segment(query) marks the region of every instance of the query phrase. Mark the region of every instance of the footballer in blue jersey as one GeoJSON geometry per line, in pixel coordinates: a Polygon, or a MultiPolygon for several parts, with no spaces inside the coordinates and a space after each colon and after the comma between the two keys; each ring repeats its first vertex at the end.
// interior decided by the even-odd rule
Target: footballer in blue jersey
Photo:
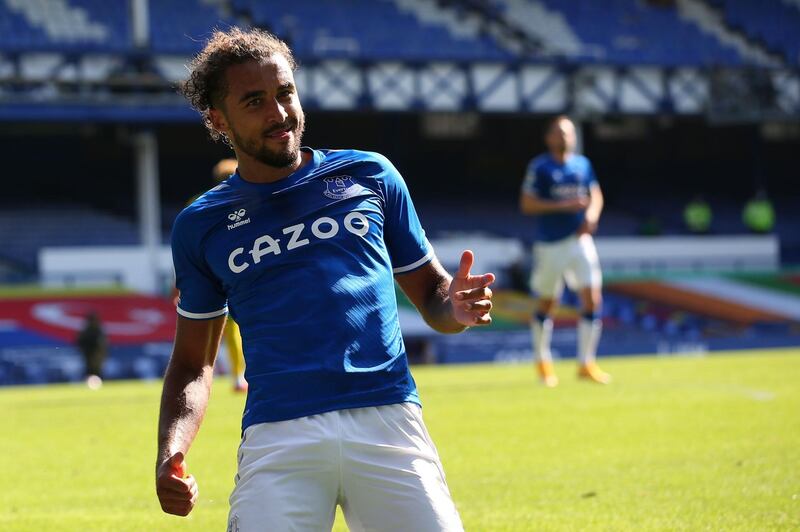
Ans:
{"type": "Polygon", "coordinates": [[[596,362],[596,352],[601,332],[600,307],[602,300],[602,277],[597,253],[592,236],[596,229],[603,206],[603,195],[590,161],[584,156],[575,153],[576,133],[574,123],[565,116],[558,116],[549,123],[544,137],[549,151],[533,159],[528,165],[520,196],[520,209],[523,214],[537,216],[536,239],[534,246],[534,271],[531,281],[532,288],[538,298],[536,310],[532,318],[531,327],[534,356],[542,382],[549,387],[557,386],[558,380],[553,368],[550,346],[553,323],[552,317],[562,292],[565,280],[579,295],[581,302],[581,316],[578,322],[578,336],[577,357],[579,363],[578,376],[603,384],[610,382],[610,376],[599,368],[596,362]]]}
{"type": "Polygon", "coordinates": [[[409,368],[399,324],[394,287],[395,280],[434,330],[451,333],[490,323],[492,274],[472,275],[473,253],[465,250],[454,278],[439,264],[419,220],[405,182],[390,161],[380,154],[353,150],[317,150],[300,146],[305,120],[294,82],[292,53],[284,43],[266,31],[233,29],[215,34],[193,62],[182,92],[201,113],[213,138],[224,138],[237,154],[238,171],[180,212],[173,229],[172,246],[179,300],[175,344],[164,382],[159,424],[157,492],[163,511],[187,516],[197,500],[197,481],[186,472],[185,458],[200,426],[208,401],[216,352],[227,313],[239,323],[249,383],[235,485],[230,501],[229,530],[331,530],[337,504],[341,506],[351,530],[462,530],[460,518],[450,495],[438,455],[423,423],[417,390],[409,368]]]}

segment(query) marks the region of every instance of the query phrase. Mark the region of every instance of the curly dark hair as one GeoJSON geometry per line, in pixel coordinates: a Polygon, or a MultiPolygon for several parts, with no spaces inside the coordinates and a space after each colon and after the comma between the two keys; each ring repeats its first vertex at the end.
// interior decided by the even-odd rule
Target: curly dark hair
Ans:
{"type": "Polygon", "coordinates": [[[218,140],[222,135],[212,127],[209,110],[220,106],[227,93],[226,74],[228,67],[250,61],[264,61],[274,54],[284,55],[293,71],[298,67],[290,48],[287,44],[271,33],[258,29],[243,30],[237,27],[232,27],[226,31],[215,30],[205,47],[188,65],[190,72],[189,78],[178,86],[178,90],[201,115],[204,123],[213,139],[218,140]]]}

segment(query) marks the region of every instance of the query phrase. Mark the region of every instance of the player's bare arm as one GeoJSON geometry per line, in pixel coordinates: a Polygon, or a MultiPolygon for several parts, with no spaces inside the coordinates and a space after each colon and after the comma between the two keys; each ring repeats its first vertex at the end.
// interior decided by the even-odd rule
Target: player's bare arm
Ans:
{"type": "Polygon", "coordinates": [[[174,348],[164,379],[158,430],[158,455],[156,465],[156,490],[163,512],[184,516],[192,510],[198,495],[197,483],[193,476],[187,474],[184,459],[201,425],[207,406],[213,375],[213,367],[225,320],[224,316],[210,320],[193,320],[178,316],[174,348]]]}
{"type": "Polygon", "coordinates": [[[604,204],[604,199],[601,188],[597,183],[593,183],[590,188],[590,201],[585,213],[585,220],[578,232],[579,234],[586,233],[592,234],[596,232],[600,217],[604,204]]]}
{"type": "Polygon", "coordinates": [[[470,270],[474,261],[474,254],[468,250],[462,254],[459,268],[454,277],[450,276],[436,258],[418,270],[395,276],[397,282],[428,324],[436,331],[444,333],[458,333],[470,326],[491,324],[492,292],[489,287],[495,280],[494,274],[471,275],[470,270]]]}
{"type": "Polygon", "coordinates": [[[590,206],[590,199],[585,197],[567,199],[563,200],[555,200],[543,199],[536,195],[529,192],[523,191],[520,196],[520,210],[522,214],[529,215],[537,215],[558,212],[577,212],[590,206]]]}

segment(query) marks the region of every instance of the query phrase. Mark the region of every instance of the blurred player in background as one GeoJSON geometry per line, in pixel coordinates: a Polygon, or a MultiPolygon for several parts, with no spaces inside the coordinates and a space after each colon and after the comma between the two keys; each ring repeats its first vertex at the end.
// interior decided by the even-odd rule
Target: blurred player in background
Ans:
{"type": "Polygon", "coordinates": [[[520,197],[521,213],[538,217],[536,241],[533,249],[535,269],[531,279],[531,285],[538,298],[536,310],[532,320],[532,335],[534,355],[542,382],[549,387],[557,386],[559,380],[554,372],[550,347],[553,325],[553,315],[562,293],[565,279],[571,288],[577,291],[581,302],[581,315],[578,322],[578,337],[577,354],[579,376],[603,384],[610,382],[610,376],[599,368],[595,361],[596,351],[601,333],[600,307],[602,302],[602,278],[598,257],[592,235],[596,231],[603,204],[603,196],[591,164],[587,158],[575,153],[576,133],[574,123],[565,116],[558,116],[549,123],[544,137],[549,151],[533,159],[528,165],[520,197]]]}
{"type": "MultiPolygon", "coordinates": [[[[247,390],[247,382],[245,376],[245,363],[240,332],[236,321],[229,317],[227,318],[223,332],[223,336],[230,365],[230,371],[233,382],[233,390],[237,392],[243,392],[247,390]]],[[[212,176],[215,184],[219,184],[236,172],[237,164],[236,159],[221,159],[214,167],[212,171],[212,176]]],[[[173,294],[173,302],[178,305],[179,297],[177,287],[173,294]]],[[[190,205],[202,195],[198,194],[194,196],[187,202],[186,206],[190,205]]]]}
{"type": "Polygon", "coordinates": [[[91,311],[86,316],[83,326],[76,339],[76,343],[84,357],[85,367],[86,383],[89,388],[94,390],[99,389],[102,385],[102,369],[107,353],[108,344],[106,335],[99,317],[95,311],[91,311]]]}
{"type": "Polygon", "coordinates": [[[187,516],[197,500],[197,482],[187,473],[184,458],[197,434],[207,406],[217,349],[227,310],[239,321],[244,345],[249,389],[243,418],[236,484],[231,497],[228,530],[331,530],[337,505],[341,505],[350,530],[463,531],[438,455],[424,425],[399,326],[394,285],[395,280],[434,330],[450,333],[490,323],[492,274],[470,275],[473,253],[465,251],[454,279],[443,269],[427,240],[402,177],[385,157],[371,152],[301,148],[305,119],[294,82],[292,53],[284,43],[265,31],[232,29],[216,33],[194,61],[183,92],[203,116],[213,138],[223,137],[237,153],[238,172],[188,206],[175,220],[172,247],[180,299],[174,348],[164,382],[159,425],[156,493],[165,512],[187,516]]]}
{"type": "MultiPolygon", "coordinates": [[[[226,321],[223,336],[230,364],[230,368],[234,391],[247,391],[247,382],[245,378],[245,364],[241,337],[238,325],[235,320],[229,316],[226,321]]],[[[217,184],[222,182],[236,172],[237,164],[236,159],[231,159],[221,159],[213,168],[213,179],[217,184]]]]}

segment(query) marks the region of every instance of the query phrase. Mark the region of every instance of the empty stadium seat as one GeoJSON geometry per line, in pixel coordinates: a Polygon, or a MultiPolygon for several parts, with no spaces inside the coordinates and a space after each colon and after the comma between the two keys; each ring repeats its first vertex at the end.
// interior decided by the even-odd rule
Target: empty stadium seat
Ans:
{"type": "Polygon", "coordinates": [[[334,2],[323,2],[311,0],[298,0],[282,5],[279,11],[269,4],[256,0],[234,0],[233,5],[240,12],[250,15],[256,25],[265,27],[288,41],[292,46],[297,56],[302,58],[355,57],[367,59],[396,59],[419,60],[444,59],[508,59],[511,55],[488,37],[467,35],[463,32],[459,35],[452,35],[443,23],[438,23],[431,17],[427,23],[421,23],[409,10],[403,11],[392,0],[346,0],[334,2]],[[374,24],[378,21],[391,21],[391,24],[374,24]]]}
{"type": "Polygon", "coordinates": [[[5,207],[0,210],[0,239],[4,244],[1,256],[25,267],[36,270],[38,250],[45,246],[70,245],[120,245],[135,244],[139,241],[136,228],[131,221],[83,208],[58,205],[44,207],[16,208],[5,207]],[[24,219],[24,231],[19,231],[20,223],[24,219]]]}
{"type": "Polygon", "coordinates": [[[131,46],[129,15],[127,9],[120,9],[118,3],[101,0],[3,0],[0,4],[0,50],[16,52],[26,51],[91,52],[119,52],[130,50],[131,46]]]}
{"type": "MultiPolygon", "coordinates": [[[[150,49],[157,54],[186,56],[197,52],[213,29],[249,22],[271,30],[289,42],[300,59],[341,58],[420,60],[507,60],[515,56],[505,45],[482,31],[489,17],[506,17],[508,25],[528,32],[548,50],[581,61],[621,64],[690,65],[742,65],[739,53],[678,16],[675,7],[656,7],[633,0],[610,0],[604,3],[587,0],[491,0],[483,10],[470,10],[456,2],[440,3],[429,0],[293,0],[277,8],[271,3],[258,0],[161,0],[149,2],[150,49]]],[[[135,53],[129,9],[119,9],[118,3],[101,0],[1,0],[0,5],[0,51],[17,52],[135,53]]],[[[800,62],[800,7],[782,2],[763,4],[741,0],[711,0],[710,4],[723,12],[728,25],[764,43],[767,48],[783,55],[792,65],[800,62]]]]}
{"type": "Polygon", "coordinates": [[[149,15],[150,29],[150,48],[156,53],[188,55],[197,53],[202,47],[214,28],[225,28],[234,24],[233,19],[226,17],[218,6],[199,0],[161,0],[150,3],[149,15]]]}
{"type": "Polygon", "coordinates": [[[722,46],[716,39],[701,32],[697,27],[680,19],[675,8],[656,8],[634,0],[610,0],[606,2],[595,2],[591,0],[541,0],[550,10],[561,12],[588,49],[602,51],[601,55],[582,53],[580,59],[623,64],[651,64],[668,66],[683,65],[735,65],[743,63],[736,51],[722,46]]]}
{"type": "Polygon", "coordinates": [[[724,13],[724,17],[730,26],[744,32],[752,38],[758,39],[765,44],[767,48],[782,55],[792,65],[800,65],[800,8],[796,5],[789,5],[782,1],[765,3],[746,0],[716,0],[712,3],[724,13]]]}

